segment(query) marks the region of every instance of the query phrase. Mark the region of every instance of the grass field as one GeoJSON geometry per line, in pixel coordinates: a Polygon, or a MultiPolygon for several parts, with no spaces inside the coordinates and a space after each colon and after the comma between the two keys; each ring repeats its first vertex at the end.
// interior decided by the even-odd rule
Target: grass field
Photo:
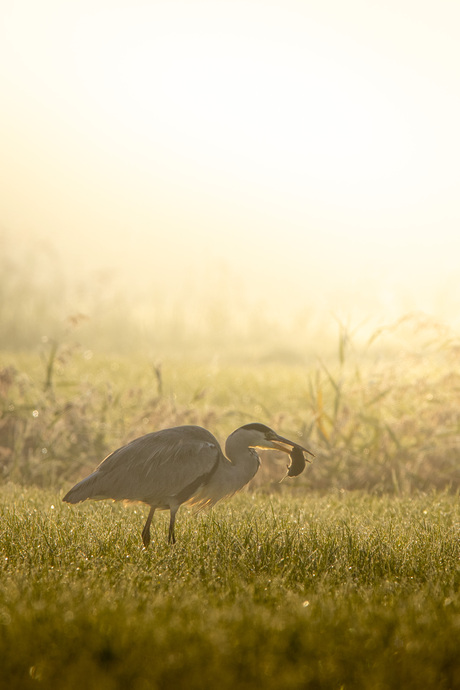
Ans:
{"type": "Polygon", "coordinates": [[[373,690],[455,690],[460,687],[460,442],[458,340],[435,325],[409,319],[363,346],[357,346],[343,327],[334,348],[329,341],[321,358],[301,346],[278,350],[273,342],[249,352],[244,343],[223,350],[216,345],[186,355],[159,349],[154,355],[109,353],[67,335],[62,339],[43,338],[39,347],[11,348],[0,352],[0,470],[1,476],[0,687],[79,689],[231,688],[373,690]],[[60,501],[66,490],[114,449],[137,436],[163,427],[193,423],[207,427],[222,441],[235,427],[258,420],[311,449],[317,457],[301,476],[279,483],[286,471],[286,458],[264,452],[260,470],[246,491],[208,513],[193,515],[182,509],[178,516],[175,547],[167,546],[167,517],[155,516],[153,544],[144,551],[140,536],[147,508],[106,503],[67,506],[60,501]]]}
{"type": "Polygon", "coordinates": [[[1,489],[1,524],[0,642],[2,653],[1,687],[10,688],[205,688],[391,688],[447,690],[460,687],[460,509],[458,498],[444,493],[413,497],[377,497],[355,492],[269,497],[245,493],[207,513],[194,515],[183,509],[179,514],[176,546],[166,545],[166,515],[156,517],[153,543],[147,551],[141,547],[140,533],[146,511],[142,507],[105,503],[68,507],[57,492],[8,484],[1,489]]]}

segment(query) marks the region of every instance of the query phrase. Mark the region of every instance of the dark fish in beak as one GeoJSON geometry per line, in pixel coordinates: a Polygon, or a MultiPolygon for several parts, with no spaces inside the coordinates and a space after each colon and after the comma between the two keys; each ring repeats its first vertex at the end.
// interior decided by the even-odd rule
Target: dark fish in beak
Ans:
{"type": "Polygon", "coordinates": [[[303,449],[296,445],[292,450],[290,454],[291,461],[288,468],[287,476],[294,477],[292,476],[297,476],[302,473],[305,468],[307,459],[305,457],[303,449]]]}
{"type": "Polygon", "coordinates": [[[280,436],[277,436],[276,440],[273,441],[273,445],[280,450],[289,454],[291,461],[288,467],[288,471],[286,476],[294,477],[302,473],[305,468],[307,462],[312,462],[306,457],[305,453],[313,457],[315,456],[312,452],[298,444],[280,436]]]}

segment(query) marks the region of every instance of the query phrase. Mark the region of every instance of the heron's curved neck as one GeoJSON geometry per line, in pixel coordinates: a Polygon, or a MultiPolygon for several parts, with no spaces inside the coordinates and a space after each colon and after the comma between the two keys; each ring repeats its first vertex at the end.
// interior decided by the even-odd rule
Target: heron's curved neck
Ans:
{"type": "MultiPolygon", "coordinates": [[[[257,453],[240,441],[230,436],[225,445],[225,451],[228,461],[222,461],[204,490],[203,499],[203,504],[213,505],[220,500],[233,494],[240,490],[251,480],[258,470],[259,464],[259,459],[257,453]]],[[[198,494],[197,501],[201,498],[198,494]]]]}

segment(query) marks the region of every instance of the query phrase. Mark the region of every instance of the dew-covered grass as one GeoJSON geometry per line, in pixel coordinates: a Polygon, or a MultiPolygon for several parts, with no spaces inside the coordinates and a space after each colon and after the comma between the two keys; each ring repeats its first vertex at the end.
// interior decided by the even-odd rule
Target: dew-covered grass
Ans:
{"type": "Polygon", "coordinates": [[[272,497],[244,493],[206,513],[195,515],[182,508],[177,517],[176,546],[167,545],[167,514],[155,516],[152,546],[143,550],[140,534],[147,512],[145,507],[102,502],[71,507],[61,502],[61,492],[7,485],[1,489],[0,648],[2,660],[1,686],[7,688],[236,688],[359,688],[452,689],[460,686],[460,505],[457,497],[446,493],[403,497],[378,497],[350,491],[291,496],[287,491],[272,497]]]}

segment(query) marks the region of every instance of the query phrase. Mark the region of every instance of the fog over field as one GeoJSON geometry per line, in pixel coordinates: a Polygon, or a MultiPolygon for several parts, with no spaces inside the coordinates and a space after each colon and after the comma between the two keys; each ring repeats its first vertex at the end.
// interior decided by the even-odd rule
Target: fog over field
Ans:
{"type": "MultiPolygon", "coordinates": [[[[269,315],[268,322],[280,325],[286,318],[328,322],[332,315],[353,324],[368,320],[376,327],[409,312],[423,311],[455,328],[459,327],[460,183],[460,98],[459,93],[460,49],[456,33],[460,11],[457,3],[367,2],[210,2],[68,1],[7,1],[0,11],[0,116],[1,180],[0,225],[3,247],[14,269],[46,282],[51,276],[61,285],[81,286],[95,294],[109,286],[149,323],[152,302],[192,314],[208,303],[227,320],[243,313],[269,315]]],[[[73,296],[67,313],[88,311],[80,288],[80,301],[73,296]]]]}

